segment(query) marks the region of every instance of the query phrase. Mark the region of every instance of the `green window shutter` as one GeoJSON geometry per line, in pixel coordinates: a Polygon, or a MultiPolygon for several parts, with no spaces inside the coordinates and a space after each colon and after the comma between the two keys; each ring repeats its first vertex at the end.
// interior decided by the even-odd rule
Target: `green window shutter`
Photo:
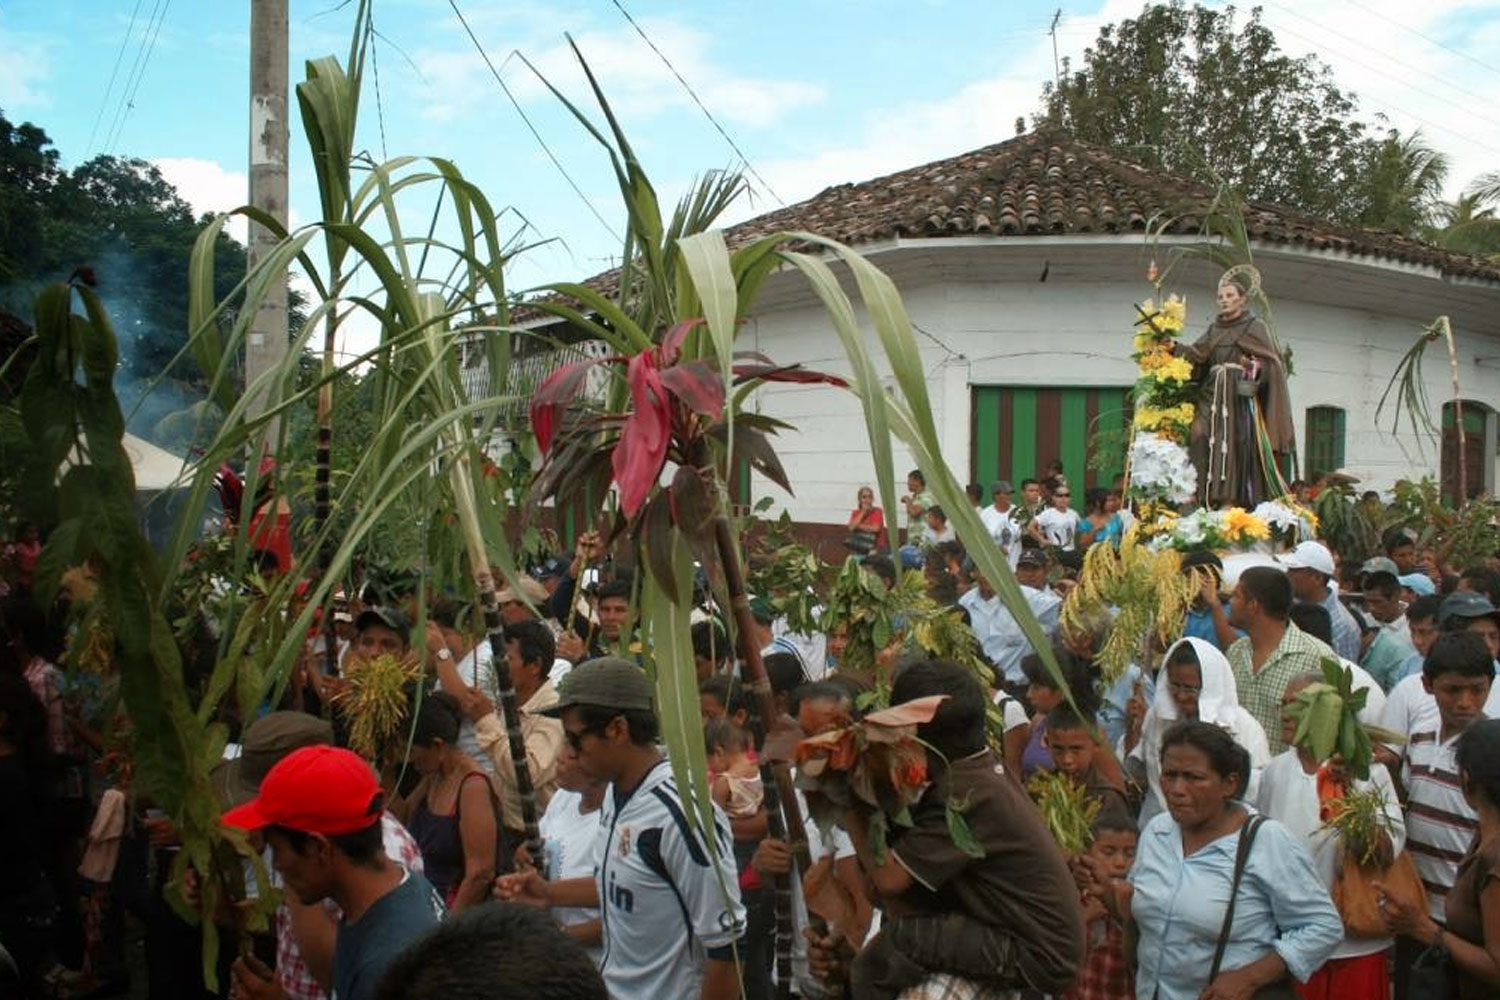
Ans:
{"type": "Polygon", "coordinates": [[[1326,406],[1310,407],[1306,412],[1305,428],[1306,440],[1306,475],[1309,480],[1314,480],[1345,465],[1345,412],[1342,408],[1326,406]]]}

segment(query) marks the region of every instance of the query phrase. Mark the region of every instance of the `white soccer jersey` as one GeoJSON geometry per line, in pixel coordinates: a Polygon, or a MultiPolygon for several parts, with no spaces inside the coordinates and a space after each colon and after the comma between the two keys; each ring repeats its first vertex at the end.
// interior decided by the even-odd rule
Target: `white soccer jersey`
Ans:
{"type": "Polygon", "coordinates": [[[713,807],[717,861],[702,837],[693,832],[667,760],[661,760],[623,802],[613,791],[606,796],[600,821],[605,835],[599,838],[596,877],[601,905],[604,953],[600,969],[610,996],[619,1000],[698,1000],[706,957],[733,959],[732,946],[741,938],[745,925],[729,824],[719,807],[713,807]]]}

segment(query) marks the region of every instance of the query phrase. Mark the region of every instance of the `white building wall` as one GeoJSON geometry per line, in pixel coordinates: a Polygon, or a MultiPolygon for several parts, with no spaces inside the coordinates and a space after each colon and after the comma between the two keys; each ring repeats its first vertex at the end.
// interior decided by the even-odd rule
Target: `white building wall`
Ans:
{"type": "MultiPolygon", "coordinates": [[[[1017,266],[976,275],[972,266],[942,267],[942,255],[929,251],[920,267],[905,268],[895,253],[875,258],[896,278],[913,322],[945,456],[960,483],[969,480],[972,385],[1127,386],[1134,382],[1136,368],[1130,357],[1133,304],[1148,295],[1138,246],[1117,251],[1121,266],[1077,268],[1017,266]]],[[[1401,432],[1390,435],[1394,391],[1377,430],[1375,416],[1379,399],[1402,356],[1433,315],[1418,310],[1452,301],[1459,343],[1460,375],[1465,397],[1500,407],[1500,359],[1476,363],[1476,358],[1500,356],[1500,330],[1493,319],[1500,296],[1488,289],[1429,289],[1409,308],[1398,295],[1384,294],[1389,307],[1372,307],[1358,270],[1326,281],[1307,272],[1331,265],[1287,261],[1283,285],[1295,289],[1278,295],[1271,279],[1277,264],[1265,264],[1279,337],[1295,351],[1290,387],[1300,451],[1305,450],[1304,415],[1308,406],[1329,405],[1346,409],[1345,466],[1369,488],[1386,489],[1398,478],[1437,474],[1438,442],[1413,435],[1403,415],[1401,432]]],[[[797,495],[793,499],[757,476],[753,494],[773,497],[800,522],[841,523],[848,517],[859,485],[872,484],[874,473],[861,406],[851,393],[824,386],[775,386],[763,388],[757,401],[761,411],[794,425],[775,442],[797,495]]],[[[774,278],[742,341],[776,361],[847,375],[850,367],[820,305],[797,289],[801,277],[784,273],[774,278]]],[[[1436,424],[1442,404],[1452,396],[1447,353],[1436,343],[1429,347],[1423,368],[1431,417],[1436,424]]],[[[1212,274],[1200,274],[1197,282],[1168,286],[1189,296],[1188,341],[1198,338],[1212,316],[1212,274]]],[[[912,458],[898,441],[895,450],[896,497],[901,495],[912,458]]],[[[1418,279],[1378,275],[1383,295],[1392,283],[1418,279]]],[[[878,339],[867,330],[868,342],[883,365],[878,339]]]]}

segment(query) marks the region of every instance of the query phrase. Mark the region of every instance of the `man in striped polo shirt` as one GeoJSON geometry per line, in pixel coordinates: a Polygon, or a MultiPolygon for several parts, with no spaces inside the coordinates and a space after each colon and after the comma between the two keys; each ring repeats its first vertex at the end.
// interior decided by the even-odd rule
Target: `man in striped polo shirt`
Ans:
{"type": "MultiPolygon", "coordinates": [[[[1478,824],[1476,814],[1466,801],[1455,760],[1457,739],[1470,724],[1485,718],[1484,708],[1494,676],[1493,662],[1482,638],[1469,632],[1447,634],[1436,640],[1423,666],[1423,685],[1438,704],[1437,725],[1419,723],[1408,738],[1402,775],[1407,791],[1407,845],[1427,893],[1429,913],[1440,925],[1445,922],[1445,899],[1454,883],[1459,863],[1471,849],[1478,824]]],[[[1404,973],[1423,945],[1402,937],[1397,944],[1397,996],[1403,995],[1404,973]]]]}

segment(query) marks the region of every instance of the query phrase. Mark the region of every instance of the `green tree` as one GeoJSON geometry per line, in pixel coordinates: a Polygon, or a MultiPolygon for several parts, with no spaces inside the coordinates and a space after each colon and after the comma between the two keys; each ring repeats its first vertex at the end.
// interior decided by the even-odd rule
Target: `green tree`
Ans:
{"type": "Polygon", "coordinates": [[[40,252],[42,223],[44,218],[43,201],[58,176],[58,154],[43,130],[30,123],[15,125],[7,120],[0,110],[0,284],[25,272],[40,252]]]}
{"type": "Polygon", "coordinates": [[[1445,248],[1492,257],[1500,257],[1500,215],[1496,214],[1500,206],[1500,173],[1490,173],[1477,178],[1468,191],[1452,202],[1443,202],[1438,209],[1439,226],[1431,233],[1432,240],[1445,248]]]}
{"type": "Polygon", "coordinates": [[[1376,148],[1364,179],[1364,207],[1356,221],[1362,226],[1416,236],[1425,234],[1439,215],[1448,168],[1447,156],[1427,145],[1419,129],[1405,137],[1393,128],[1376,148]]]}
{"type": "Polygon", "coordinates": [[[1107,148],[1132,161],[1211,183],[1224,182],[1250,199],[1278,203],[1320,216],[1354,223],[1363,209],[1363,182],[1376,143],[1356,114],[1355,97],[1336,86],[1326,65],[1312,57],[1294,58],[1281,51],[1272,32],[1262,24],[1258,8],[1238,27],[1233,7],[1215,10],[1175,2],[1147,7],[1137,18],[1105,26],[1077,69],[1067,66],[1056,86],[1048,84],[1034,125],[1060,127],[1082,141],[1107,148]]]}

